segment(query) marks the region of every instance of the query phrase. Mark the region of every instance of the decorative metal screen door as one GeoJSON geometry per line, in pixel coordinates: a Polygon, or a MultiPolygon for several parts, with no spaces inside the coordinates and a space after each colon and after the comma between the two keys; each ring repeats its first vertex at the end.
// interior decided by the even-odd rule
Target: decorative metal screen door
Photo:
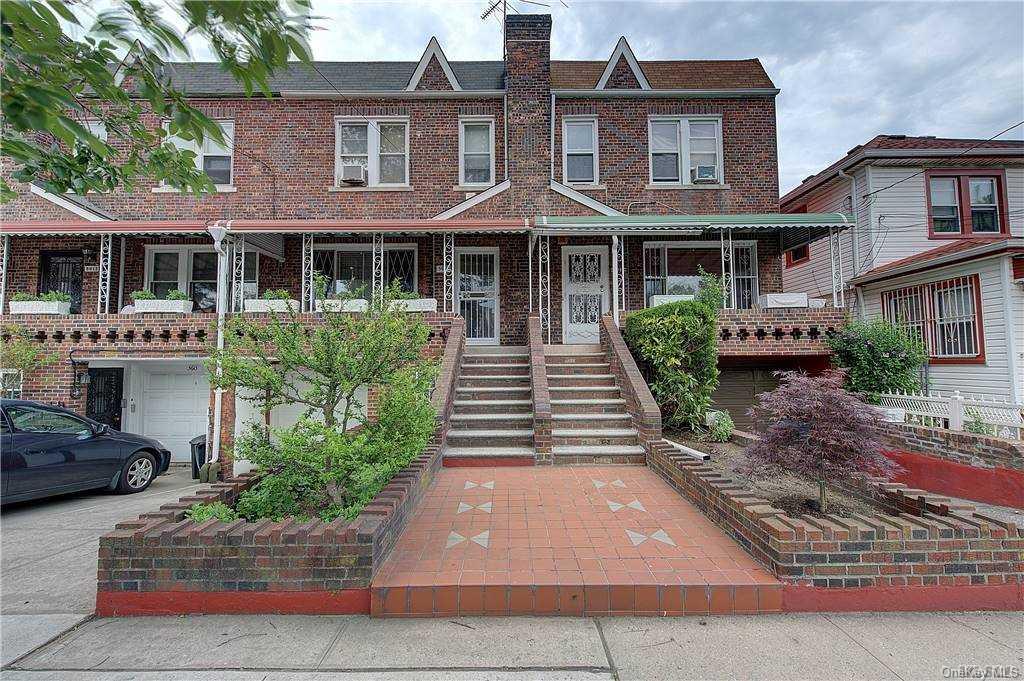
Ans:
{"type": "Polygon", "coordinates": [[[562,277],[563,287],[563,343],[599,343],[599,325],[601,316],[609,310],[608,249],[602,246],[567,246],[562,249],[563,269],[562,277]]]}
{"type": "Polygon", "coordinates": [[[456,287],[457,309],[466,322],[466,334],[467,342],[473,344],[498,344],[500,327],[499,292],[499,257],[497,248],[461,248],[456,250],[457,256],[456,287]]]}

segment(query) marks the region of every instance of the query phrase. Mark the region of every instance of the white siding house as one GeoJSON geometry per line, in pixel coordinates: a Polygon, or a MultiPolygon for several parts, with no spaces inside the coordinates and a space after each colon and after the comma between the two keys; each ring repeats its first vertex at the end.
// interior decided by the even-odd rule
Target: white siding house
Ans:
{"type": "MultiPolygon", "coordinates": [[[[845,211],[855,215],[855,227],[841,236],[845,300],[854,318],[888,318],[921,332],[932,356],[926,369],[928,389],[946,394],[955,390],[995,399],[1024,401],[1024,283],[1020,274],[1024,267],[1024,151],[1024,142],[919,138],[883,135],[851,150],[844,158],[807,180],[780,200],[783,212],[845,211]]],[[[827,297],[831,290],[829,246],[826,241],[813,242],[806,252],[786,253],[783,274],[784,291],[827,297]]]]}

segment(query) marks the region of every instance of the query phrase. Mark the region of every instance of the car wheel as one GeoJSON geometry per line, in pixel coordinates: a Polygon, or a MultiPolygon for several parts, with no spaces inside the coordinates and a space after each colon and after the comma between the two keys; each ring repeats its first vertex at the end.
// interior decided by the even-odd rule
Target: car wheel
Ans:
{"type": "Polygon", "coordinates": [[[137,452],[128,459],[122,468],[118,486],[118,493],[134,493],[143,491],[148,487],[156,476],[157,467],[155,459],[151,454],[144,452],[137,452]]]}

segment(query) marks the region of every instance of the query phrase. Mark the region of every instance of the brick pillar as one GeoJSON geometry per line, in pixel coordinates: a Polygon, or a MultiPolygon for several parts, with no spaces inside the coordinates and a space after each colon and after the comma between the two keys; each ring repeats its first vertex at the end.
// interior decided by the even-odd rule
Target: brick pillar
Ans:
{"type": "Polygon", "coordinates": [[[511,15],[506,18],[505,29],[506,85],[508,106],[509,170],[512,186],[513,205],[530,215],[548,212],[539,203],[546,203],[550,174],[551,151],[550,146],[550,96],[551,90],[550,51],[551,15],[511,15]]]}

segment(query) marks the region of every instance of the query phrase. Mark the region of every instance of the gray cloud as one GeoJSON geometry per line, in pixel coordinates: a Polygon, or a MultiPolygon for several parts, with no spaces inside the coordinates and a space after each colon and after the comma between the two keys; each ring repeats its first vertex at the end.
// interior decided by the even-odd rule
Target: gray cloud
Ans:
{"type": "MultiPolygon", "coordinates": [[[[752,3],[600,2],[549,0],[554,21],[553,57],[564,59],[605,59],[620,34],[626,36],[640,59],[759,57],[782,92],[778,99],[780,181],[783,192],[878,133],[984,138],[1024,118],[1024,3],[931,3],[763,2],[752,3]]],[[[500,22],[478,19],[487,2],[474,0],[467,2],[320,2],[314,7],[326,29],[313,36],[313,48],[317,59],[362,60],[418,59],[430,35],[437,36],[450,59],[497,59],[501,57],[500,22]]],[[[512,0],[509,4],[527,12],[546,9],[512,0]]],[[[1006,137],[1022,138],[1021,128],[1006,137]]]]}

